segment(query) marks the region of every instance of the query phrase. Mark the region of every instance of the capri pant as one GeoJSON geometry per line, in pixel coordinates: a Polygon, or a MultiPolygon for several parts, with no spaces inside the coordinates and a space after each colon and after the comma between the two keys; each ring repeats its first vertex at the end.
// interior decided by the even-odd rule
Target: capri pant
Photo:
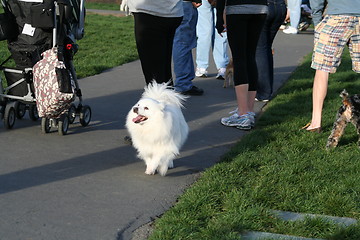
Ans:
{"type": "Polygon", "coordinates": [[[234,69],[234,82],[235,86],[245,84],[249,85],[248,91],[256,91],[257,89],[258,71],[256,61],[256,50],[259,37],[266,18],[266,14],[232,14],[226,16],[227,26],[227,36],[233,59],[234,69]]]}

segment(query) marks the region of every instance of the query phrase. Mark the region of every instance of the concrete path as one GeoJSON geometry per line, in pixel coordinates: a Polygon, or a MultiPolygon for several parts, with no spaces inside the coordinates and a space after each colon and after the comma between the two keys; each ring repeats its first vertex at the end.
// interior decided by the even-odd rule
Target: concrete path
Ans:
{"type": "MultiPolygon", "coordinates": [[[[125,117],[129,109],[138,99],[143,91],[144,83],[139,61],[135,61],[109,70],[102,74],[78,80],[84,96],[84,103],[91,106],[93,114],[89,127],[82,127],[76,119],[66,136],[59,136],[57,132],[46,134],[41,133],[40,121],[32,122],[26,114],[24,119],[16,121],[14,129],[8,131],[0,124],[0,158],[1,162],[0,175],[0,240],[98,240],[131,239],[133,231],[162,214],[174,204],[179,195],[196,180],[201,172],[215,164],[246,132],[220,125],[219,119],[235,108],[234,88],[222,88],[222,81],[215,79],[216,70],[213,64],[209,70],[212,75],[206,79],[195,79],[194,84],[206,91],[203,96],[189,98],[184,113],[191,130],[188,140],[175,163],[175,168],[170,170],[166,177],[144,175],[145,167],[143,162],[136,158],[136,152],[132,147],[123,143],[123,138],[127,133],[124,127],[125,117]]],[[[285,82],[304,56],[311,52],[313,35],[310,31],[296,35],[286,35],[280,31],[275,41],[275,70],[276,88],[285,82]]],[[[256,103],[257,112],[261,111],[263,104],[256,103]]]]}

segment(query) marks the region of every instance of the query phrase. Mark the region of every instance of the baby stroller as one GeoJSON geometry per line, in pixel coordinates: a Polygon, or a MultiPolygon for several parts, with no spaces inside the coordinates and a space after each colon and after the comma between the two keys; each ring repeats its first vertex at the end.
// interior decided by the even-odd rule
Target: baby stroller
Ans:
{"type": "Polygon", "coordinates": [[[1,27],[0,32],[0,40],[7,40],[9,49],[11,56],[0,65],[0,68],[4,74],[6,82],[1,77],[0,90],[0,114],[3,119],[5,128],[9,129],[13,128],[16,118],[20,119],[24,117],[26,110],[28,110],[30,119],[36,121],[39,117],[37,103],[33,81],[33,66],[42,59],[42,53],[55,47],[58,59],[64,64],[68,76],[71,80],[74,97],[71,104],[63,111],[61,115],[56,117],[42,116],[41,127],[43,133],[49,133],[52,127],[57,127],[60,135],[63,135],[67,133],[69,125],[75,121],[76,116],[79,116],[79,120],[82,126],[87,126],[91,119],[91,108],[87,105],[82,105],[82,94],[80,90],[72,60],[74,55],[77,51],[78,47],[75,42],[83,37],[84,33],[84,23],[85,13],[84,0],[2,0],[5,16],[0,16],[1,27]],[[4,64],[11,58],[15,61],[16,68],[4,67],[4,64]],[[78,105],[74,104],[77,97],[78,105]],[[3,85],[8,85],[4,89],[3,85]]]}

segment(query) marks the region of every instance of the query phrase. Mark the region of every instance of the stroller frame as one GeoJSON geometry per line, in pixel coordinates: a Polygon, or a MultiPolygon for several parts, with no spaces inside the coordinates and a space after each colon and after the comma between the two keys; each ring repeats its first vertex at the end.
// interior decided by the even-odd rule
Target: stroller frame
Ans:
{"type": "MultiPolygon", "coordinates": [[[[77,50],[76,40],[81,39],[84,35],[84,25],[85,11],[84,0],[80,0],[80,4],[75,0],[54,0],[55,11],[53,15],[54,19],[54,26],[52,30],[52,47],[58,47],[60,44],[65,52],[65,43],[58,43],[58,33],[64,29],[59,29],[59,20],[60,14],[71,14],[75,21],[67,30],[66,37],[71,43],[66,46],[70,53],[68,57],[64,60],[67,68],[75,86],[74,93],[79,100],[77,107],[73,102],[67,112],[56,118],[42,118],[41,123],[41,128],[43,133],[49,133],[52,127],[57,127],[60,135],[65,135],[68,130],[69,124],[74,122],[77,115],[82,126],[87,126],[91,119],[91,108],[87,105],[82,105],[82,94],[78,83],[74,66],[72,60],[73,56],[77,50]],[[62,11],[58,5],[62,5],[62,11]]],[[[22,119],[28,109],[30,119],[36,121],[39,117],[37,113],[36,100],[32,84],[32,67],[27,67],[22,69],[3,67],[3,64],[9,60],[10,57],[0,65],[0,69],[4,72],[6,81],[6,74],[16,74],[22,76],[14,82],[3,88],[3,80],[0,75],[0,117],[3,119],[5,128],[10,130],[14,126],[16,118],[22,119]],[[12,93],[13,90],[21,84],[26,85],[26,89],[27,93],[21,96],[12,93]]],[[[2,0],[3,8],[7,7],[7,3],[2,0]]]]}

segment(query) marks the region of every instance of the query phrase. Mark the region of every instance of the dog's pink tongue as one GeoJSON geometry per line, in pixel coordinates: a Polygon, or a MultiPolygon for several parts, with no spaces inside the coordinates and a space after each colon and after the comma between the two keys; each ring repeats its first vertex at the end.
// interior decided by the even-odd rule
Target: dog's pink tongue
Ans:
{"type": "Polygon", "coordinates": [[[143,116],[139,115],[138,116],[132,119],[132,120],[134,123],[138,123],[142,121],[143,120],[143,116]]]}

